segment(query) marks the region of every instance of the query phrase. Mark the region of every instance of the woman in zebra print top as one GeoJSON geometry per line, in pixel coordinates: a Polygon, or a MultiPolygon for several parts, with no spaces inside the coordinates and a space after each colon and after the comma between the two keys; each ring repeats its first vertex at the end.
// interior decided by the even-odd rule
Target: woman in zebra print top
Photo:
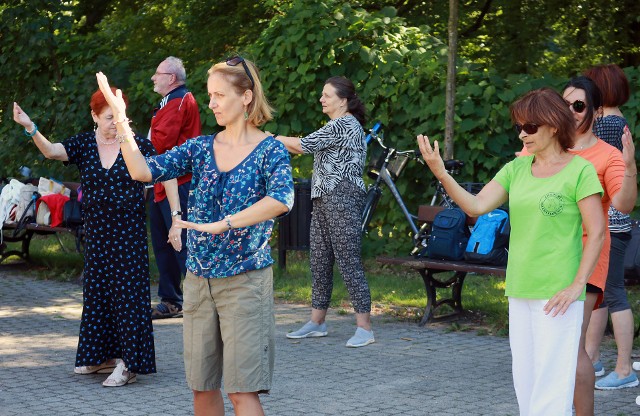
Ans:
{"type": "Polygon", "coordinates": [[[277,136],[291,153],[312,153],[314,157],[311,195],[313,206],[311,225],[310,260],[312,275],[312,305],[311,320],[298,330],[287,334],[288,338],[322,337],[328,335],[325,319],[330,302],[333,285],[333,265],[336,261],[349,293],[356,315],[357,328],[355,334],[347,343],[346,347],[361,347],[374,342],[370,319],[371,298],[361,259],[361,239],[360,224],[365,196],[365,186],[362,177],[366,155],[365,135],[362,127],[365,121],[365,107],[356,94],[353,83],[345,77],[331,77],[325,83],[320,101],[324,113],[331,119],[325,126],[303,138],[277,136]]]}

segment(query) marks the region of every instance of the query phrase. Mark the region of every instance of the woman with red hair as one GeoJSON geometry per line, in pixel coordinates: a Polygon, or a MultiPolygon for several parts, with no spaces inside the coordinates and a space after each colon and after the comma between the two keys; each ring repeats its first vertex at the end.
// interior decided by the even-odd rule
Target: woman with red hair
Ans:
{"type": "MultiPolygon", "coordinates": [[[[122,386],[136,381],[136,374],[156,373],[153,333],[150,312],[148,253],[143,183],[131,179],[121,154],[116,135],[116,122],[102,92],[98,90],[90,98],[91,115],[95,124],[94,131],[77,134],[59,143],[52,143],[39,131],[37,126],[16,102],[13,109],[14,120],[23,127],[25,135],[31,138],[45,157],[76,165],[80,173],[83,193],[83,214],[85,239],[83,294],[83,308],[75,367],[75,374],[112,373],[102,384],[107,387],[122,386]]],[[[154,153],[153,147],[148,140],[137,137],[138,145],[147,156],[154,153]]]]}

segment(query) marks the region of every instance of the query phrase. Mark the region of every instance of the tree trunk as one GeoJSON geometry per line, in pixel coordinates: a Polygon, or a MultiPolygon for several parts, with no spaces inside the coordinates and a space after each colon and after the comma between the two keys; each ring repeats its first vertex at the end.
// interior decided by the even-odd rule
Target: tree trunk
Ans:
{"type": "Polygon", "coordinates": [[[456,68],[457,44],[458,8],[458,0],[449,0],[449,11],[448,34],[449,47],[447,76],[446,87],[446,102],[445,123],[444,160],[453,159],[454,155],[453,149],[454,125],[455,88],[456,68]]]}

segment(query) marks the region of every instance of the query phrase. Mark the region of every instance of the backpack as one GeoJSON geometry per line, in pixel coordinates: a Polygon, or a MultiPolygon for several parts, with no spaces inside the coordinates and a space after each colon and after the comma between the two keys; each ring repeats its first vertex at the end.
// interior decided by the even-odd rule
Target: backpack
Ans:
{"type": "Polygon", "coordinates": [[[478,219],[471,233],[464,255],[466,262],[496,265],[502,266],[507,264],[509,236],[510,232],[510,226],[508,214],[504,210],[496,209],[488,213],[481,215],[478,219]]]}
{"type": "Polygon", "coordinates": [[[434,259],[447,260],[462,260],[464,257],[464,253],[470,234],[468,226],[466,224],[466,214],[459,208],[450,208],[439,212],[434,218],[431,229],[431,233],[428,240],[427,247],[427,257],[434,259]]]}

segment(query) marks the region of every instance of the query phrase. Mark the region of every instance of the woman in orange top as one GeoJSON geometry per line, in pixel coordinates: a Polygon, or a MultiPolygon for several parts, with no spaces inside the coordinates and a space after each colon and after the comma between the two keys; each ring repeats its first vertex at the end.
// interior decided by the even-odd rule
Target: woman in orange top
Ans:
{"type": "MultiPolygon", "coordinates": [[[[563,91],[563,97],[573,113],[577,128],[573,148],[569,151],[590,161],[595,167],[604,191],[602,200],[603,212],[608,219],[608,209],[611,204],[622,213],[629,213],[634,207],[637,196],[637,186],[636,182],[637,170],[634,157],[635,149],[628,127],[623,136],[623,152],[599,139],[593,132],[593,125],[602,105],[601,93],[593,81],[586,77],[582,76],[570,79],[563,91]]],[[[585,349],[585,339],[591,313],[602,300],[608,269],[610,241],[610,236],[607,231],[604,245],[596,267],[587,284],[584,316],[580,341],[574,397],[574,404],[577,416],[594,414],[594,392],[595,376],[592,363],[585,349]]],[[[521,155],[528,155],[526,142],[521,155]]]]}

